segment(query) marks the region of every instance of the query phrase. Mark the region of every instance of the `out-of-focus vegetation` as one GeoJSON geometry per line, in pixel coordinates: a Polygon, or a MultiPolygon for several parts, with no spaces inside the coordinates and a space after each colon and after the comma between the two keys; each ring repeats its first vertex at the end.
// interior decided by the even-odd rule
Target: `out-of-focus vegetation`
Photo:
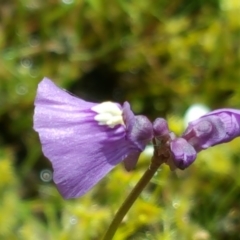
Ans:
{"type": "MultiPolygon", "coordinates": [[[[118,166],[90,192],[79,199],[64,201],[51,181],[51,166],[42,154],[38,136],[32,129],[33,102],[38,82],[46,75],[61,86],[81,97],[93,101],[112,100],[120,102],[128,100],[137,114],[145,114],[152,120],[159,116],[168,118],[172,129],[177,129],[177,133],[181,135],[183,118],[186,109],[194,103],[202,103],[212,108],[232,107],[240,108],[240,0],[176,0],[172,1],[158,0],[121,0],[113,1],[85,0],[52,0],[46,1],[36,0],[6,1],[0,2],[0,239],[49,240],[81,239],[86,240],[98,240],[104,233],[117,209],[148,166],[150,157],[143,155],[139,161],[136,172],[126,173],[122,166],[118,166]]],[[[142,194],[124,220],[116,236],[115,240],[155,240],[192,239],[196,240],[221,239],[240,239],[240,138],[230,143],[218,146],[200,153],[196,162],[188,170],[172,173],[167,166],[163,166],[142,194]]]]}

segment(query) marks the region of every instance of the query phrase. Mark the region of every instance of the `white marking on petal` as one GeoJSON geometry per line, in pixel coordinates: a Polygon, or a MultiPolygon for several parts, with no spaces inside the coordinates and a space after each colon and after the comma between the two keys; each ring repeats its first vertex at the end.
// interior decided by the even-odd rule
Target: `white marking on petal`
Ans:
{"type": "Polygon", "coordinates": [[[107,112],[112,114],[115,115],[122,115],[122,110],[117,106],[118,105],[112,102],[104,102],[102,103],[97,105],[93,107],[92,106],[92,110],[98,113],[103,113],[107,112]]]}
{"type": "Polygon", "coordinates": [[[118,105],[112,102],[104,102],[102,103],[97,105],[93,107],[92,108],[93,111],[98,113],[94,118],[98,123],[100,125],[107,125],[112,128],[119,124],[125,125],[124,124],[122,114],[122,110],[120,109],[118,105]]]}
{"type": "Polygon", "coordinates": [[[101,113],[97,115],[93,118],[97,121],[100,122],[105,122],[109,121],[110,118],[111,120],[112,115],[108,113],[101,113]]]}

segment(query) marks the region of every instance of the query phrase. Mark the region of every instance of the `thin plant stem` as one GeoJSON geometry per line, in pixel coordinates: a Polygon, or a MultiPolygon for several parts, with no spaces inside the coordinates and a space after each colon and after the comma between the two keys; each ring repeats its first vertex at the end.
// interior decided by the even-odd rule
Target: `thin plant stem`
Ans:
{"type": "Polygon", "coordinates": [[[154,154],[153,158],[152,159],[151,164],[139,181],[137,184],[123,203],[117,212],[102,240],[110,240],[114,237],[115,233],[116,232],[124,217],[129,210],[140,194],[145,187],[149,182],[158,169],[159,167],[164,161],[157,156],[159,154],[154,154]]]}

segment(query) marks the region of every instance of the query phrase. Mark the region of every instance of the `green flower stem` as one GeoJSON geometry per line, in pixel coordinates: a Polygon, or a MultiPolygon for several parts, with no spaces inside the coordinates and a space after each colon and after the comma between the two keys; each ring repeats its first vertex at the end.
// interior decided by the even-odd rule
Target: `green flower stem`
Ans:
{"type": "Polygon", "coordinates": [[[159,167],[164,161],[160,160],[158,155],[156,154],[155,153],[152,159],[151,164],[139,181],[137,184],[123,203],[116,214],[109,227],[102,240],[110,240],[114,237],[115,233],[117,230],[122,221],[122,220],[131,207],[142,191],[149,182],[158,169],[159,167]]]}

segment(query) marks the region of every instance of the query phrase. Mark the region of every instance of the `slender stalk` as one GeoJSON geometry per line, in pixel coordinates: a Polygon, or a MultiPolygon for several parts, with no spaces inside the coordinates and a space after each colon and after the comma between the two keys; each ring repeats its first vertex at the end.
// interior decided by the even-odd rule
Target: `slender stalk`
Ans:
{"type": "Polygon", "coordinates": [[[159,155],[156,159],[156,157],[155,153],[152,159],[150,167],[148,168],[137,184],[123,203],[117,212],[109,227],[102,240],[111,240],[115,234],[124,217],[131,207],[142,191],[149,182],[159,167],[163,162],[164,161],[159,160],[159,155]]]}

